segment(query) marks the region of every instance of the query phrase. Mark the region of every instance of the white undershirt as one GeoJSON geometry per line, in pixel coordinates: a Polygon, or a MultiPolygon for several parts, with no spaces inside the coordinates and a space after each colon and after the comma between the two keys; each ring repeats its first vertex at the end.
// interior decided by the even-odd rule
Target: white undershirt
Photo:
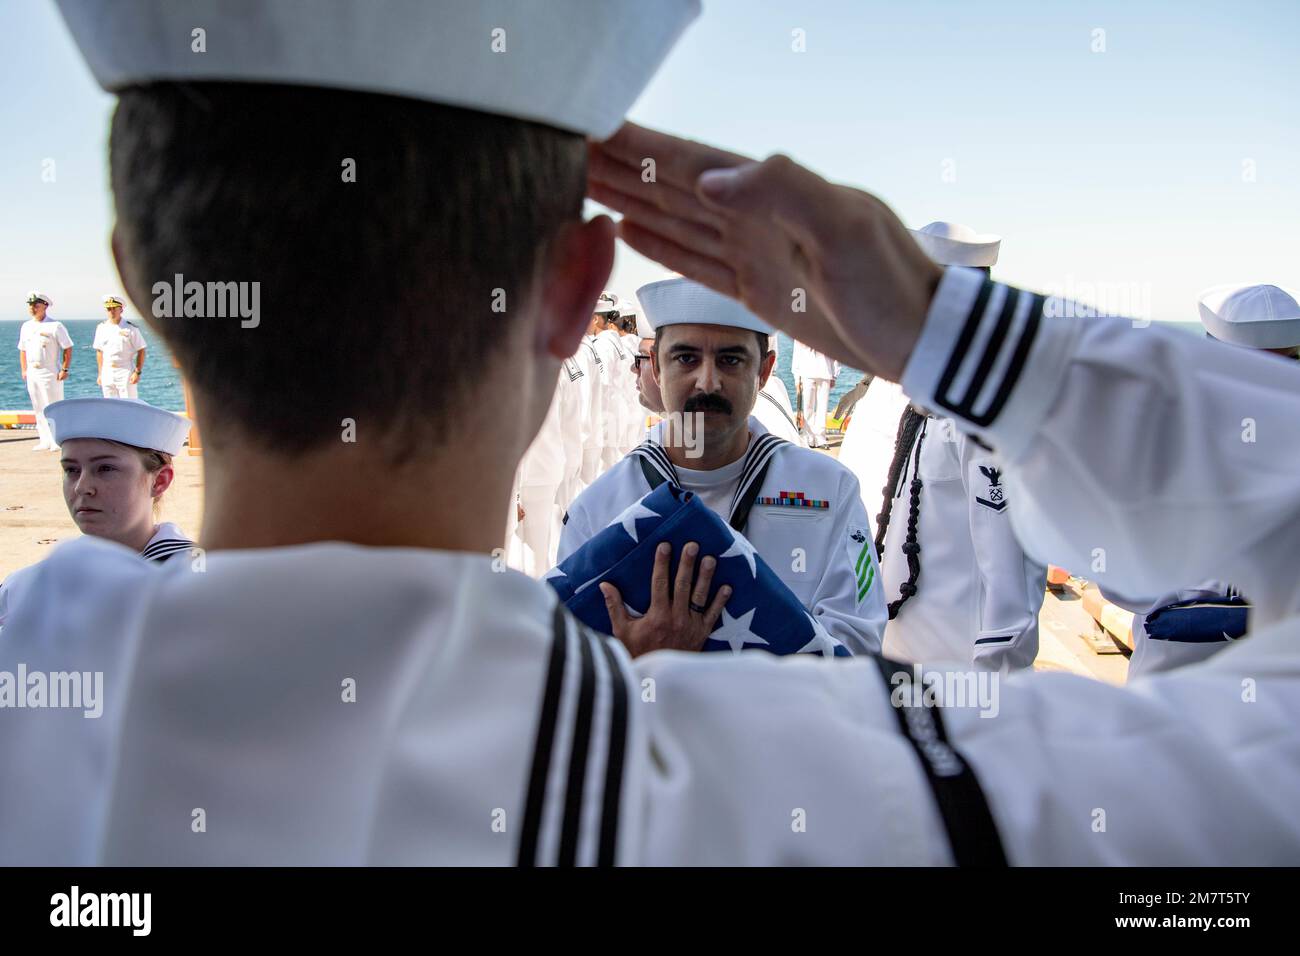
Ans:
{"type": "Polygon", "coordinates": [[[734,462],[713,470],[696,470],[679,467],[676,468],[682,487],[698,495],[705,504],[725,521],[729,519],[732,499],[740,478],[746,458],[742,456],[734,462]]]}

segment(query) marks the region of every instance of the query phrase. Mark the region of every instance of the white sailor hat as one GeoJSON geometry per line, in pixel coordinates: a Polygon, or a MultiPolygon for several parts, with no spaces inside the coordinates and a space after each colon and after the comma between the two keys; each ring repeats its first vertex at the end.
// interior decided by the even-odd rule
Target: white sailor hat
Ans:
{"type": "Polygon", "coordinates": [[[1201,321],[1207,331],[1213,338],[1236,345],[1259,349],[1279,349],[1300,346],[1300,292],[1270,284],[1246,285],[1228,284],[1214,287],[1201,293],[1198,304],[1201,321]]]}
{"type": "Polygon", "coordinates": [[[600,294],[593,308],[593,313],[605,315],[619,313],[621,310],[621,306],[618,296],[611,292],[605,291],[600,294]]]}
{"type": "Polygon", "coordinates": [[[909,230],[916,241],[933,260],[942,265],[981,267],[991,267],[996,264],[1000,248],[1001,236],[978,233],[970,227],[961,224],[937,221],[928,224],[918,230],[909,230]]]}
{"type": "Polygon", "coordinates": [[[520,3],[515,0],[273,0],[234,3],[227,0],[113,0],[58,0],[59,8],[96,81],[109,92],[156,81],[230,81],[346,89],[412,98],[538,122],[601,139],[611,136],[685,27],[699,14],[699,0],[550,0],[544,3],[520,3]]]}
{"type": "Polygon", "coordinates": [[[650,323],[646,315],[643,311],[636,314],[636,333],[639,339],[655,338],[655,332],[654,328],[650,323]]]}
{"type": "Polygon", "coordinates": [[[119,296],[112,294],[105,294],[102,300],[104,307],[124,307],[124,300],[119,296]]]}
{"type": "Polygon", "coordinates": [[[635,297],[630,295],[620,300],[620,316],[633,316],[635,320],[635,333],[638,338],[654,338],[654,332],[645,315],[644,310],[640,308],[635,297]]]}
{"type": "Polygon", "coordinates": [[[668,325],[685,324],[716,325],[747,329],[767,335],[775,335],[775,330],[736,300],[686,278],[679,277],[657,281],[640,287],[636,293],[652,330],[656,331],[668,325]]]}
{"type": "Polygon", "coordinates": [[[49,307],[52,307],[52,299],[44,293],[34,290],[29,292],[26,299],[26,303],[30,305],[38,301],[43,302],[49,307]]]}
{"type": "Polygon", "coordinates": [[[175,455],[179,453],[190,426],[186,419],[137,399],[105,398],[63,399],[47,406],[45,412],[55,443],[60,445],[71,439],[84,438],[104,439],[175,455]]]}

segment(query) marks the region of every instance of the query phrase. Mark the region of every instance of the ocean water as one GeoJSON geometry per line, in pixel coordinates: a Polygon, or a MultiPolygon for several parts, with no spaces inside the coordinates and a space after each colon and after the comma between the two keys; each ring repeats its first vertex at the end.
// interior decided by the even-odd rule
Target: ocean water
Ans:
{"type": "MultiPolygon", "coordinates": [[[[179,370],[173,366],[171,356],[159,337],[146,326],[137,322],[147,344],[145,367],[138,388],[138,397],[156,406],[175,411],[184,412],[184,400],[179,370]]],[[[96,382],[96,355],[92,346],[96,328],[102,319],[82,319],[70,320],[53,316],[63,323],[73,341],[73,352],[69,375],[64,382],[64,398],[98,397],[103,394],[96,382]]],[[[0,321],[0,343],[6,351],[0,365],[0,410],[30,410],[31,405],[26,385],[20,373],[17,345],[20,328],[25,319],[0,321]]]]}
{"type": "MultiPolygon", "coordinates": [[[[145,373],[140,382],[139,397],[157,406],[175,411],[184,411],[184,400],[179,372],[172,364],[170,353],[157,335],[141,323],[135,323],[140,327],[148,345],[145,373]]],[[[102,393],[95,383],[96,371],[95,355],[92,345],[99,319],[61,319],[73,340],[74,349],[71,370],[64,389],[65,398],[98,396],[102,393]]],[[[20,326],[24,320],[0,320],[0,346],[7,342],[8,358],[0,364],[0,410],[26,410],[31,408],[25,384],[20,375],[16,348],[20,326]]],[[[777,374],[786,386],[793,407],[798,407],[791,370],[793,343],[789,336],[779,332],[777,374]]],[[[847,368],[842,370],[830,397],[829,407],[832,413],[841,396],[862,379],[863,372],[847,368]]],[[[1203,334],[1200,324],[1195,322],[1168,323],[1193,334],[1203,334]]]]}
{"type": "MultiPolygon", "coordinates": [[[[792,372],[793,340],[784,333],[778,333],[778,360],[775,372],[785,384],[790,398],[792,408],[798,408],[798,401],[795,392],[795,384],[792,372]]],[[[842,368],[831,392],[827,408],[832,415],[840,398],[863,378],[863,372],[854,369],[842,368]]]]}

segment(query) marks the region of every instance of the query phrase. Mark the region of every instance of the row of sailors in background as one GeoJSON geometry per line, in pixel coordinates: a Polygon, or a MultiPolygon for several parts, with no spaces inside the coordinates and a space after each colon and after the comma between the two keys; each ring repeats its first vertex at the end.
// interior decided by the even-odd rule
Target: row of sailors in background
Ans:
{"type": "MultiPolygon", "coordinates": [[[[54,301],[44,293],[32,290],[26,300],[31,318],[21,325],[18,342],[20,373],[26,383],[37,425],[38,441],[33,450],[59,450],[58,443],[52,436],[46,414],[48,406],[63,399],[63,385],[71,366],[73,343],[65,325],[47,315],[54,301]]],[[[138,382],[142,376],[147,346],[140,328],[122,318],[124,299],[110,293],[102,299],[108,317],[97,327],[93,344],[97,354],[98,372],[97,380],[106,398],[136,398],[138,382]]]]}
{"type": "MultiPolygon", "coordinates": [[[[508,563],[536,577],[563,560],[665,479],[694,492],[746,537],[821,625],[853,652],[878,651],[902,661],[955,661],[1001,672],[1031,667],[1039,651],[1039,616],[1045,591],[1047,565],[1025,554],[1010,523],[1008,492],[991,454],[943,418],[909,405],[897,383],[873,380],[855,409],[837,460],[805,450],[826,443],[822,429],[838,364],[796,343],[793,371],[798,382],[806,429],[801,434],[781,380],[774,374],[775,352],[761,357],[749,389],[720,372],[700,373],[723,343],[735,348],[750,333],[772,336],[772,330],[734,301],[684,279],[669,279],[637,290],[644,312],[608,293],[602,295],[580,353],[565,364],[545,423],[517,475],[517,507],[508,532],[508,563]],[[747,444],[707,468],[691,458],[689,416],[709,395],[739,406],[732,418],[747,419],[747,444]],[[688,371],[689,383],[660,388],[679,374],[675,363],[666,363],[662,329],[673,325],[674,347],[690,346],[706,360],[688,371]],[[746,482],[760,486],[743,516],[736,509],[746,482]],[[776,467],[760,472],[756,464],[766,451],[776,467]],[[817,502],[817,508],[788,508],[795,498],[817,502]],[[646,429],[646,412],[668,420],[646,429]],[[807,555],[810,563],[791,562],[791,555],[807,555]]],[[[1168,595],[1106,595],[1136,613],[1130,676],[1203,659],[1244,634],[1249,604],[1234,585],[1209,580],[1168,595]]],[[[1202,295],[1199,310],[1208,334],[1221,341],[1295,357],[1300,340],[1300,311],[1294,294],[1274,286],[1220,287],[1202,295]]],[[[936,221],[913,234],[935,262],[992,271],[1002,240],[957,224],[936,221]]],[[[716,444],[723,432],[715,423],[697,437],[716,444]]]]}
{"type": "MultiPolygon", "coordinates": [[[[176,524],[159,520],[162,499],[174,479],[173,458],[181,449],[189,429],[187,419],[136,399],[81,398],[54,402],[44,410],[56,445],[61,446],[63,494],[70,516],[81,533],[112,541],[138,552],[144,560],[159,562],[190,553],[193,543],[176,524]]],[[[14,571],[0,583],[0,631],[20,601],[37,565],[14,571]]]]}

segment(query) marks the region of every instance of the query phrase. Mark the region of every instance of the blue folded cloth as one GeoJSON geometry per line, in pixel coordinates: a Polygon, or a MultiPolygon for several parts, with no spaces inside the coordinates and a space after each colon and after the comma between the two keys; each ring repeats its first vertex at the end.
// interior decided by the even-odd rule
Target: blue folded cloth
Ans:
{"type": "Polygon", "coordinates": [[[652,572],[656,547],[666,540],[672,547],[670,582],[674,579],[681,550],[688,542],[698,542],[701,557],[712,555],[719,561],[712,582],[713,593],[723,584],[732,586],[733,591],[703,651],[758,649],[776,654],[815,653],[825,656],[851,656],[849,650],[816,622],[793,593],[754,550],[746,538],[728,526],[693,494],[671,483],[664,483],[638,501],[545,576],[567,608],[588,626],[610,636],[613,628],[598,583],[609,582],[617,587],[632,617],[642,616],[650,605],[652,572]]]}

